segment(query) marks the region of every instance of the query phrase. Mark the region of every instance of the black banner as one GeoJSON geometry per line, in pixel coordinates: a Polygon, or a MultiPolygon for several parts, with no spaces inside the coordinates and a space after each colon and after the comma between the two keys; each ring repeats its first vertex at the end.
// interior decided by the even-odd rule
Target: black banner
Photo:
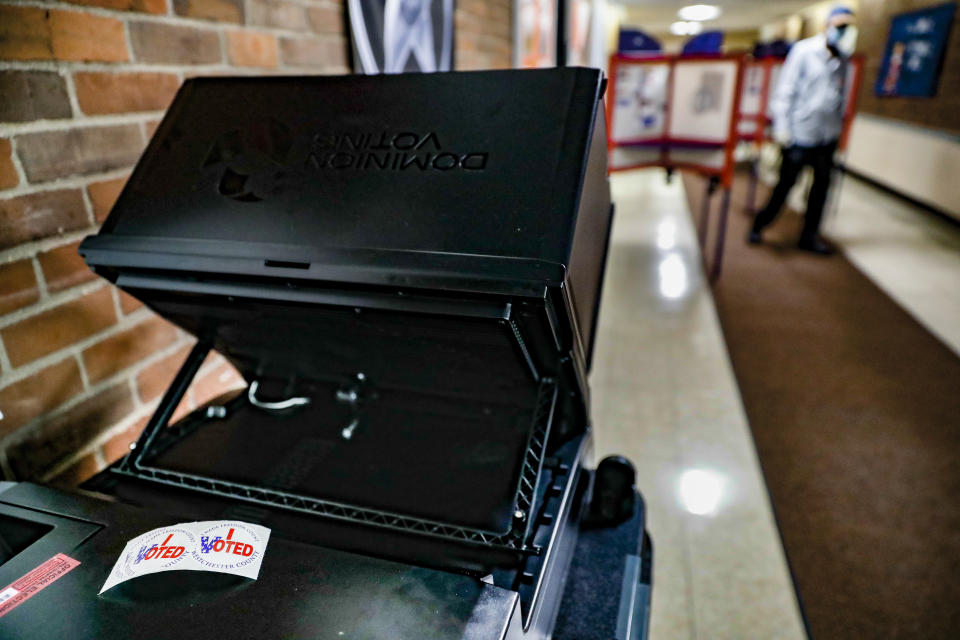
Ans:
{"type": "Polygon", "coordinates": [[[454,0],[348,0],[348,12],[352,38],[355,71],[368,74],[388,73],[450,71],[453,67],[454,0]]]}

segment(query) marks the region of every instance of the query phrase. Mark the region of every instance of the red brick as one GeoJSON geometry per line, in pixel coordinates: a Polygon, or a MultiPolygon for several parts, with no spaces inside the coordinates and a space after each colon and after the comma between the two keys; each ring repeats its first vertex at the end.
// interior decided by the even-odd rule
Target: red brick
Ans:
{"type": "Polygon", "coordinates": [[[198,369],[198,371],[208,372],[208,370],[224,362],[224,358],[215,350],[211,349],[208,352],[203,361],[198,369]]]}
{"type": "Polygon", "coordinates": [[[0,334],[12,365],[16,367],[56,351],[103,330],[116,322],[116,313],[109,287],[105,287],[78,299],[65,303],[41,313],[24,319],[1,330],[0,334]]]}
{"type": "Polygon", "coordinates": [[[311,7],[307,9],[309,21],[312,30],[317,33],[330,33],[339,34],[343,32],[344,28],[344,19],[342,6],[331,6],[311,7]]]}
{"type": "Polygon", "coordinates": [[[134,54],[138,61],[157,63],[182,64],[203,64],[220,63],[222,59],[219,36],[215,31],[198,29],[193,27],[144,22],[132,22],[129,26],[134,54]]]}
{"type": "Polygon", "coordinates": [[[7,435],[31,421],[51,411],[83,391],[83,385],[78,364],[75,358],[69,357],[60,362],[43,369],[28,377],[0,389],[0,406],[3,412],[3,418],[0,422],[0,437],[7,435]]]}
{"type": "Polygon", "coordinates": [[[130,314],[144,306],[141,302],[132,296],[118,289],[121,311],[125,316],[130,314]]]}
{"type": "Polygon", "coordinates": [[[462,8],[466,12],[482,17],[485,17],[489,15],[490,9],[486,0],[460,0],[458,8],[462,8]]]}
{"type": "Polygon", "coordinates": [[[25,480],[41,478],[60,462],[86,447],[103,432],[119,422],[131,413],[134,405],[129,385],[123,382],[106,389],[58,415],[43,420],[7,449],[8,461],[17,478],[25,480]]]}
{"type": "Polygon", "coordinates": [[[308,30],[308,24],[304,7],[299,4],[282,0],[251,0],[249,24],[295,30],[308,30]]]}
{"type": "Polygon", "coordinates": [[[114,205],[129,177],[129,175],[118,178],[88,184],[87,191],[91,201],[95,218],[98,223],[102,223],[106,218],[114,205]]]}
{"type": "Polygon", "coordinates": [[[223,22],[229,22],[241,24],[244,22],[244,11],[243,0],[173,0],[173,4],[176,14],[181,16],[223,22]]]}
{"type": "Polygon", "coordinates": [[[129,166],[135,163],[144,147],[142,129],[136,124],[51,131],[22,135],[17,137],[18,153],[29,182],[39,182],[65,176],[94,173],[129,166]]]}
{"type": "Polygon", "coordinates": [[[145,133],[146,137],[149,142],[155,134],[161,122],[160,120],[152,120],[144,123],[145,133]]]}
{"type": "Polygon", "coordinates": [[[465,33],[459,37],[457,42],[458,52],[467,53],[467,52],[472,53],[476,52],[478,48],[476,37],[473,34],[465,33]]]}
{"type": "Polygon", "coordinates": [[[40,192],[4,200],[0,200],[0,249],[6,248],[72,230],[84,228],[90,224],[82,194],[79,189],[65,189],[54,191],[40,192]]]}
{"type": "Polygon", "coordinates": [[[0,139],[0,189],[6,189],[16,186],[19,182],[19,178],[12,160],[12,142],[8,139],[0,139]]]}
{"type": "Polygon", "coordinates": [[[192,345],[187,345],[172,354],[160,359],[144,368],[137,374],[136,380],[140,398],[144,402],[149,402],[160,397],[170,384],[192,348],[192,345]]]}
{"type": "Polygon", "coordinates": [[[34,60],[95,61],[109,62],[126,61],[129,57],[122,23],[116,19],[79,12],[3,5],[0,9],[0,59],[34,60]]]}
{"type": "Polygon", "coordinates": [[[0,265],[0,314],[24,307],[35,302],[39,299],[39,289],[33,267],[32,262],[28,259],[0,265]]]}
{"type": "Polygon", "coordinates": [[[77,251],[80,242],[76,242],[41,253],[37,256],[46,282],[48,291],[52,293],[63,290],[94,279],[97,277],[79,255],[77,251]]]}
{"type": "Polygon", "coordinates": [[[245,388],[246,384],[243,378],[229,362],[225,362],[208,373],[195,379],[191,386],[194,404],[199,407],[229,391],[245,388]]]}
{"type": "Polygon", "coordinates": [[[49,484],[60,487],[76,487],[87,480],[101,470],[94,451],[84,455],[54,477],[48,480],[49,484]]]}
{"type": "Polygon", "coordinates": [[[278,52],[276,38],[271,34],[257,33],[242,31],[232,31],[227,34],[228,56],[231,64],[238,66],[255,67],[277,67],[278,52]]]}
{"type": "Polygon", "coordinates": [[[192,403],[190,394],[185,394],[175,409],[167,425],[173,425],[184,417],[191,413],[194,409],[194,405],[192,403]]]}
{"type": "Polygon", "coordinates": [[[168,107],[180,85],[180,80],[175,75],[163,73],[131,73],[79,72],[74,74],[74,82],[80,108],[87,115],[161,110],[168,107]]]}
{"type": "Polygon", "coordinates": [[[154,317],[132,328],[106,338],[83,351],[82,357],[90,382],[94,384],[148,357],[157,351],[173,343],[177,337],[177,332],[173,325],[158,317],[154,317]]]}
{"type": "Polygon", "coordinates": [[[330,37],[320,38],[301,37],[303,38],[282,38],[280,42],[281,56],[285,63],[292,66],[319,67],[326,67],[346,64],[346,57],[345,40],[339,37],[335,38],[330,37]]]}
{"type": "Polygon", "coordinates": [[[52,37],[49,20],[45,10],[37,8],[2,5],[0,9],[0,59],[13,60],[47,60],[53,58],[52,37]]]}
{"type": "Polygon", "coordinates": [[[103,458],[108,465],[115,462],[130,452],[130,445],[136,442],[149,420],[149,416],[145,416],[120,433],[113,436],[102,445],[103,458]]]}
{"type": "Polygon", "coordinates": [[[0,96],[4,96],[0,103],[0,122],[25,122],[41,119],[50,119],[71,118],[72,111],[67,93],[65,80],[58,73],[49,71],[22,71],[8,70],[0,72],[0,96]]]}
{"type": "Polygon", "coordinates": [[[49,11],[54,57],[59,60],[116,62],[130,60],[123,26],[120,20],[75,12],[61,11],[49,11]]]}
{"type": "Polygon", "coordinates": [[[88,6],[100,7],[120,11],[125,11],[155,14],[164,14],[168,13],[167,4],[167,0],[63,0],[69,3],[88,6]]]}

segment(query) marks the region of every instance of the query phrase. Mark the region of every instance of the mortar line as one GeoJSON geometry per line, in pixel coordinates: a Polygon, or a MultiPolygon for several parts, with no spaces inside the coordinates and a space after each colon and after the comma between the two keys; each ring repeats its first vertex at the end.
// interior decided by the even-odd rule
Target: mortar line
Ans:
{"type": "Polygon", "coordinates": [[[111,438],[127,429],[145,414],[150,412],[149,411],[135,411],[126,416],[121,420],[107,428],[90,441],[86,445],[75,451],[49,469],[41,478],[41,482],[46,482],[62,473],[68,468],[87,455],[93,454],[98,466],[98,471],[103,469],[107,466],[107,462],[103,455],[102,447],[111,438]]]}
{"type": "MultiPolygon", "coordinates": [[[[80,188],[81,196],[85,206],[88,220],[91,226],[95,228],[98,227],[96,220],[93,204],[88,192],[89,181],[80,188]]],[[[144,134],[141,130],[141,136],[144,134]]]]}
{"type": "Polygon", "coordinates": [[[78,285],[62,291],[54,293],[32,305],[9,313],[0,317],[0,329],[4,329],[22,320],[38,315],[65,303],[94,292],[107,285],[107,281],[101,279],[78,285]]]}
{"type": "Polygon", "coordinates": [[[25,171],[19,158],[18,149],[18,141],[12,136],[6,136],[2,133],[0,133],[0,137],[8,137],[11,144],[11,160],[16,172],[18,176],[18,183],[13,187],[2,192],[4,193],[14,191],[24,186],[29,184],[25,171]]]}
{"type": "MultiPolygon", "coordinates": [[[[9,372],[13,368],[6,351],[5,346],[3,342],[2,336],[0,336],[0,366],[4,372],[9,372]]],[[[4,377],[5,374],[0,374],[0,380],[4,377]]]]}
{"type": "MultiPolygon", "coordinates": [[[[82,352],[89,347],[116,334],[145,322],[153,314],[147,309],[142,309],[121,319],[116,323],[94,334],[46,355],[14,368],[10,366],[0,378],[0,388],[4,388],[22,380],[44,369],[57,364],[74,355],[82,359],[82,352]]],[[[81,375],[83,375],[83,367],[81,362],[81,375]]]]}
{"type": "Polygon", "coordinates": [[[64,80],[66,90],[72,113],[72,119],[82,118],[85,114],[80,107],[73,78],[73,74],[70,70],[61,68],[58,73],[64,80]]]}
{"type": "Polygon", "coordinates": [[[47,285],[37,254],[35,254],[28,259],[30,259],[38,289],[39,296],[38,303],[48,298],[50,295],[47,285]]]}
{"type": "Polygon", "coordinates": [[[51,119],[41,119],[19,123],[8,123],[0,124],[0,136],[16,136],[44,132],[74,130],[80,128],[94,128],[135,124],[150,118],[155,118],[164,114],[166,110],[151,110],[128,113],[85,115],[71,118],[51,119]]]}
{"type": "MultiPolygon", "coordinates": [[[[185,345],[186,341],[176,342],[155,351],[147,357],[131,366],[92,384],[85,390],[48,412],[28,422],[0,439],[0,449],[6,448],[19,442],[38,426],[65,414],[80,404],[94,397],[105,390],[124,383],[128,379],[135,379],[143,369],[172,354],[185,345]]],[[[78,350],[71,347],[67,349],[71,356],[79,357],[78,350]]],[[[150,403],[141,403],[142,406],[150,403]]]]}
{"type": "Polygon", "coordinates": [[[77,364],[81,379],[82,385],[84,392],[89,391],[90,387],[92,386],[89,378],[89,374],[83,361],[82,352],[75,352],[73,356],[77,364]]]}
{"type": "MultiPolygon", "coordinates": [[[[79,188],[84,189],[91,183],[115,179],[129,174],[132,169],[132,165],[97,173],[67,176],[40,183],[25,185],[5,191],[1,193],[0,202],[23,196],[54,191],[79,188]]],[[[6,255],[18,247],[12,247],[11,249],[1,252],[0,255],[6,255]]],[[[41,240],[29,242],[37,242],[41,240]]]]}
{"type": "Polygon", "coordinates": [[[40,253],[74,242],[83,238],[87,235],[96,231],[93,226],[74,231],[70,231],[21,244],[4,251],[0,252],[0,265],[32,257],[40,253]]]}
{"type": "MultiPolygon", "coordinates": [[[[310,29],[308,17],[304,11],[304,29],[300,30],[268,25],[249,24],[249,14],[245,12],[243,22],[216,21],[173,13],[161,14],[120,12],[106,8],[85,5],[79,6],[56,0],[18,0],[17,6],[82,13],[104,18],[110,18],[124,22],[145,22],[171,26],[192,27],[202,31],[212,31],[223,26],[254,29],[278,34],[309,35],[318,35],[310,29]]],[[[300,0],[287,0],[305,8],[316,7],[317,5],[300,0]]],[[[168,4],[168,11],[174,8],[168,4]]]]}

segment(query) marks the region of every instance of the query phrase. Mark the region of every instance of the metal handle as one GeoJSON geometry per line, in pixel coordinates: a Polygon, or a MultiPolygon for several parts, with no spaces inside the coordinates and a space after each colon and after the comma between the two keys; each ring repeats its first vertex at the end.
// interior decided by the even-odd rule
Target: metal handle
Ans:
{"type": "Polygon", "coordinates": [[[259,387],[259,381],[253,381],[248,388],[247,396],[250,403],[254,406],[263,410],[270,411],[279,411],[288,409],[294,407],[307,405],[312,401],[307,397],[293,397],[282,401],[270,402],[260,400],[255,396],[259,387]]]}

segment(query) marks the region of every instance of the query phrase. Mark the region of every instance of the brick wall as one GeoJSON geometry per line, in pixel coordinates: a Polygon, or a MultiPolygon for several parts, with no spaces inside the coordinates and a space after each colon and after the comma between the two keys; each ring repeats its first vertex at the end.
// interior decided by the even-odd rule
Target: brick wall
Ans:
{"type": "MultiPolygon", "coordinates": [[[[76,484],[120,457],[137,436],[192,344],[192,338],[92,274],[76,253],[77,244],[103,221],[183,78],[208,74],[325,74],[348,72],[343,7],[340,0],[73,0],[69,2],[0,2],[0,413],[0,467],[4,477],[76,484]]],[[[506,67],[510,61],[510,1],[459,0],[456,16],[457,65],[463,69],[506,67]]],[[[177,412],[181,415],[244,381],[218,354],[209,357],[177,412]]]]}

